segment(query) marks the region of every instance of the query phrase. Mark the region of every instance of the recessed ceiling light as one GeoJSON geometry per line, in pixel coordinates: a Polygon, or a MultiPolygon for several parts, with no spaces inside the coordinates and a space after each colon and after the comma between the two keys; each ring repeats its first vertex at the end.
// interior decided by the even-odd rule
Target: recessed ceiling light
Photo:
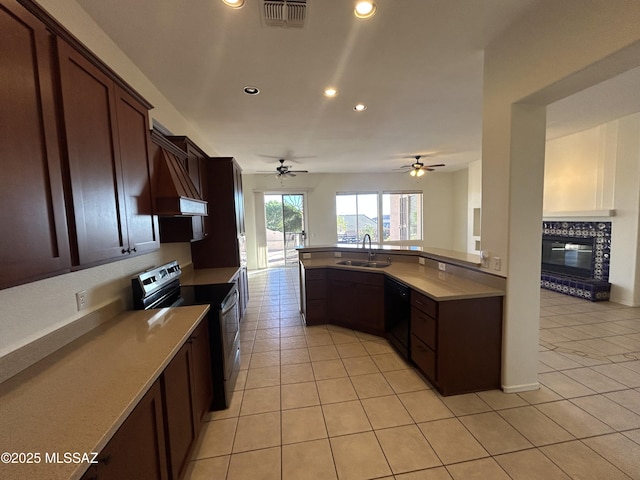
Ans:
{"type": "Polygon", "coordinates": [[[237,9],[242,7],[244,4],[244,0],[222,0],[227,6],[237,9]]]}
{"type": "Polygon", "coordinates": [[[331,87],[324,90],[324,95],[327,97],[332,97],[336,96],[338,92],[337,91],[335,88],[331,88],[331,87]]]}
{"type": "Polygon", "coordinates": [[[364,19],[372,17],[376,12],[377,7],[375,3],[371,1],[358,1],[355,6],[354,11],[355,16],[358,18],[364,19]]]}
{"type": "Polygon", "coordinates": [[[243,89],[244,93],[248,94],[249,95],[257,95],[261,92],[260,91],[257,87],[253,86],[245,86],[243,89]]]}
{"type": "Polygon", "coordinates": [[[367,109],[367,106],[363,104],[358,104],[353,107],[353,109],[354,111],[359,112],[363,111],[367,109]]]}

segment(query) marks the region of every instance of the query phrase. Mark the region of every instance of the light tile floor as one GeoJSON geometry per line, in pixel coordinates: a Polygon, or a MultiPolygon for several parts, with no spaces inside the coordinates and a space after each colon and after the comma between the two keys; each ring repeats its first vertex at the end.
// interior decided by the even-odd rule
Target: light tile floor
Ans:
{"type": "Polygon", "coordinates": [[[593,303],[543,290],[541,294],[539,390],[517,394],[490,391],[443,398],[389,347],[384,339],[334,326],[303,327],[298,311],[299,288],[296,268],[280,268],[249,274],[250,302],[241,327],[242,371],[229,409],[211,414],[196,444],[186,477],[191,480],[370,479],[427,480],[640,479],[640,310],[612,303],[593,303]]]}

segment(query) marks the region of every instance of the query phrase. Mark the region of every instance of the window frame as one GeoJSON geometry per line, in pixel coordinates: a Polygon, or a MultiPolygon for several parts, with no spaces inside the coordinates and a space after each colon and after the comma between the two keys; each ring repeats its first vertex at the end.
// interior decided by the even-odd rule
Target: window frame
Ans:
{"type": "MultiPolygon", "coordinates": [[[[378,240],[374,241],[379,244],[396,245],[413,245],[417,242],[422,243],[424,239],[424,192],[420,190],[381,190],[375,191],[366,190],[362,191],[337,191],[335,194],[336,209],[335,214],[336,236],[336,240],[339,244],[337,224],[338,224],[337,199],[338,196],[359,195],[376,195],[377,199],[376,203],[377,213],[377,234],[378,240]],[[384,195],[420,195],[420,210],[422,214],[419,227],[419,239],[409,240],[384,240],[384,195]]],[[[356,215],[359,215],[359,212],[356,205],[356,215]]],[[[363,240],[358,238],[356,244],[363,240]]]]}

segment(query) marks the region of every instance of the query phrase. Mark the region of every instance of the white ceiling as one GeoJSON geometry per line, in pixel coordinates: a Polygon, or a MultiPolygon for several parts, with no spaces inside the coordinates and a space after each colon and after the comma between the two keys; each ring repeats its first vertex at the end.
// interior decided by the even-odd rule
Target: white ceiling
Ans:
{"type": "MultiPolygon", "coordinates": [[[[313,172],[389,172],[410,161],[402,158],[418,154],[433,154],[425,163],[446,163],[444,170],[456,170],[480,158],[483,48],[507,26],[540,0],[377,0],[378,13],[369,20],[357,20],[352,13],[355,0],[308,0],[306,24],[301,28],[267,27],[261,17],[262,0],[247,0],[243,9],[231,10],[219,0],[76,0],[181,113],[216,149],[210,155],[235,156],[245,173],[276,170],[277,158],[306,157],[286,164],[313,172]],[[330,85],[339,90],[337,98],[326,99],[321,92],[330,85]],[[260,87],[261,93],[252,97],[242,93],[245,85],[260,87]],[[361,101],[369,108],[358,114],[352,108],[361,101]]],[[[608,101],[586,110],[581,102],[561,101],[550,108],[549,123],[557,136],[595,125],[609,108],[612,96],[608,90],[608,101]],[[576,110],[580,113],[581,125],[574,124],[576,110]]],[[[626,109],[635,102],[628,98],[622,102],[626,109]]],[[[634,108],[640,112],[640,99],[634,108]]]]}

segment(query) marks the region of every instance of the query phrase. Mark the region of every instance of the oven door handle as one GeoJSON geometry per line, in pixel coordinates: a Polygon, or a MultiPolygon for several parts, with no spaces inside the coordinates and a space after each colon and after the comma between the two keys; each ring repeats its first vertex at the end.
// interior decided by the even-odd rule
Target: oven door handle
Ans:
{"type": "Polygon", "coordinates": [[[226,314],[236,306],[239,296],[237,289],[234,292],[233,296],[233,300],[224,304],[223,303],[223,308],[221,314],[223,316],[226,314]]]}

